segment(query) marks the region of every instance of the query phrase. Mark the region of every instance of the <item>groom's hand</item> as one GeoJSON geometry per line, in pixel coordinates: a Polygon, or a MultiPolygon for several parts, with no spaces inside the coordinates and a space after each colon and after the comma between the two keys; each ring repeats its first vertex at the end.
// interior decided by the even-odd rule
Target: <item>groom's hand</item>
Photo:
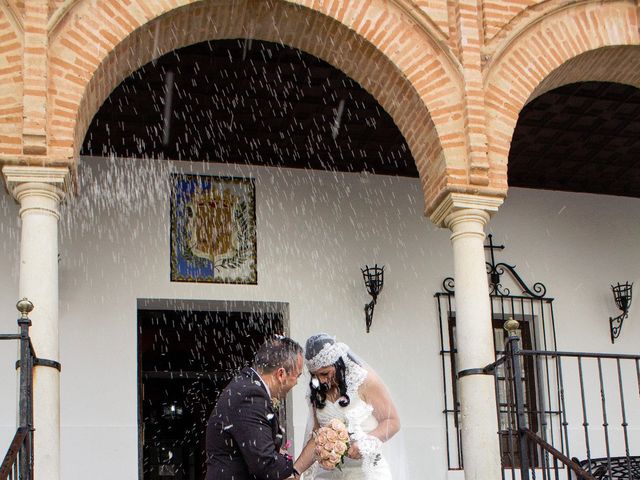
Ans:
{"type": "Polygon", "coordinates": [[[358,446],[358,442],[353,442],[350,446],[347,453],[347,456],[352,459],[361,459],[362,457],[361,453],[358,446]]]}

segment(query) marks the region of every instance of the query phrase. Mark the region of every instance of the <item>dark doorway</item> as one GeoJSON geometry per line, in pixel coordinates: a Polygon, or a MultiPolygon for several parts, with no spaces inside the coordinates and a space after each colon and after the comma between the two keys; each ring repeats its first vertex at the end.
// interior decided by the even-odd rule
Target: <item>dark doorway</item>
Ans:
{"type": "Polygon", "coordinates": [[[283,313],[152,309],[138,311],[139,456],[141,480],[202,480],[205,474],[205,431],[208,417],[221,391],[239,369],[250,363],[257,349],[268,336],[283,332],[283,313]]]}

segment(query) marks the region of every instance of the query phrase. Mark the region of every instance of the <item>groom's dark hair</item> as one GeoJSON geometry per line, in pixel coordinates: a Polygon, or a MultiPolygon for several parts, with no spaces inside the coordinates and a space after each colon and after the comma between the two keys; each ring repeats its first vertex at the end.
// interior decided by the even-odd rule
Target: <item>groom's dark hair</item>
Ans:
{"type": "Polygon", "coordinates": [[[253,367],[260,373],[270,373],[282,367],[288,372],[293,371],[297,364],[298,356],[303,353],[302,347],[295,341],[287,337],[281,336],[275,336],[266,340],[257,352],[254,358],[253,367]]]}

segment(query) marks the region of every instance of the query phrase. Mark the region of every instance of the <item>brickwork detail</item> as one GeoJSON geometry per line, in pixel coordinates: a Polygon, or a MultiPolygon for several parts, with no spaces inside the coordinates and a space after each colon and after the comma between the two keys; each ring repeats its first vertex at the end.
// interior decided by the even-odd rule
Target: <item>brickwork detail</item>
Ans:
{"type": "Polygon", "coordinates": [[[445,171],[444,164],[448,156],[464,160],[464,136],[460,106],[462,102],[461,80],[455,62],[434,39],[439,34],[428,35],[423,24],[419,26],[402,10],[389,1],[322,2],[306,0],[295,2],[252,0],[221,4],[217,2],[178,5],[183,2],[150,3],[141,0],[128,2],[86,0],[70,11],[64,21],[65,26],[57,28],[50,37],[50,153],[60,157],[74,158],[91,118],[114,87],[132,71],[161,54],[206,39],[248,37],[271,41],[279,41],[318,56],[339,68],[369,91],[391,115],[404,135],[416,161],[423,181],[445,171]]]}
{"type": "Polygon", "coordinates": [[[449,22],[447,0],[416,0],[412,2],[419,9],[429,18],[433,21],[436,26],[447,36],[449,36],[449,22]]]}
{"type": "Polygon", "coordinates": [[[489,179],[488,172],[489,168],[486,153],[485,115],[481,60],[482,32],[479,26],[478,19],[481,13],[478,0],[458,0],[454,5],[452,11],[453,15],[452,22],[455,26],[455,48],[459,55],[464,75],[464,118],[465,138],[467,145],[466,156],[467,160],[466,169],[469,184],[483,186],[489,185],[489,179]]]}
{"type": "Polygon", "coordinates": [[[536,6],[545,0],[484,0],[482,4],[483,24],[484,34],[487,39],[492,39],[496,34],[519,14],[523,12],[529,7],[536,6]]]}
{"type": "MultiPolygon", "coordinates": [[[[616,46],[640,44],[640,34],[638,30],[638,9],[635,4],[625,1],[616,1],[605,3],[594,1],[550,12],[519,32],[515,39],[498,46],[496,56],[486,65],[485,78],[486,102],[488,121],[487,131],[490,167],[498,187],[507,188],[507,166],[509,147],[519,113],[527,101],[546,90],[571,82],[603,79],[603,66],[612,64],[613,58],[606,63],[598,65],[598,61],[604,54],[602,48],[616,46]],[[580,66],[580,70],[570,69],[571,65],[580,66]],[[587,51],[592,53],[581,58],[587,51]],[[550,74],[549,80],[543,83],[550,74]]],[[[637,78],[637,71],[632,71],[634,65],[638,65],[638,49],[628,46],[625,55],[633,55],[633,62],[618,65],[610,73],[612,78],[637,78]]]]}
{"type": "Polygon", "coordinates": [[[640,46],[626,46],[603,48],[589,51],[571,59],[550,73],[534,90],[527,101],[531,101],[537,97],[560,86],[582,81],[586,78],[592,81],[622,83],[640,88],[640,46]]]}
{"type": "Polygon", "coordinates": [[[59,11],[61,7],[63,7],[66,2],[67,4],[67,0],[49,0],[48,11],[48,18],[51,18],[54,14],[55,12],[59,11]]]}
{"type": "Polygon", "coordinates": [[[23,47],[23,33],[21,29],[21,18],[17,17],[19,10],[12,10],[8,4],[0,4],[0,155],[17,155],[22,153],[22,131],[23,105],[22,101],[23,91],[22,87],[23,81],[22,63],[23,47]]]}
{"type": "Polygon", "coordinates": [[[18,19],[20,26],[22,23],[22,19],[24,15],[25,5],[25,0],[6,0],[2,3],[9,9],[14,12],[15,17],[18,19]]]}
{"type": "Polygon", "coordinates": [[[426,212],[431,213],[449,192],[500,197],[506,195],[508,154],[513,130],[522,107],[534,97],[563,84],[587,80],[616,81],[640,86],[640,49],[637,2],[626,0],[545,0],[240,0],[229,2],[190,0],[0,0],[0,163],[74,164],[86,130],[95,112],[121,80],[146,63],[167,52],[199,41],[243,37],[280,42],[305,51],[334,65],[366,88],[392,117],[408,142],[424,188],[426,212]]]}
{"type": "Polygon", "coordinates": [[[47,95],[47,76],[48,70],[47,65],[48,43],[47,26],[48,12],[47,5],[43,2],[30,1],[25,4],[24,13],[24,36],[23,79],[24,84],[23,99],[24,116],[23,127],[23,153],[28,154],[43,155],[47,153],[46,111],[47,95]]]}

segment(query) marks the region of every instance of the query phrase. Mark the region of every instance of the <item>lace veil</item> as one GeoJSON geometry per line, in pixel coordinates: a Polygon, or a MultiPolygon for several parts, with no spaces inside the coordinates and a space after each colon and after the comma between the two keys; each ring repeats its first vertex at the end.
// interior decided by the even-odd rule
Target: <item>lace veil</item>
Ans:
{"type": "MultiPolygon", "coordinates": [[[[352,352],[346,344],[338,342],[334,338],[324,333],[320,333],[309,338],[306,343],[305,352],[305,362],[310,373],[323,367],[335,364],[341,357],[344,362],[346,369],[345,379],[347,388],[347,395],[354,400],[358,397],[358,390],[366,378],[368,373],[374,371],[363,360],[352,352]]],[[[362,468],[367,480],[375,480],[375,474],[369,474],[380,457],[381,440],[366,434],[362,429],[361,423],[371,415],[373,408],[365,402],[360,402],[358,407],[350,409],[347,415],[348,427],[352,438],[358,442],[363,458],[362,468]]],[[[309,398],[309,409],[304,444],[308,442],[311,437],[315,423],[314,409],[309,398]]],[[[303,478],[308,479],[313,479],[315,469],[319,467],[315,463],[303,478]]]]}

